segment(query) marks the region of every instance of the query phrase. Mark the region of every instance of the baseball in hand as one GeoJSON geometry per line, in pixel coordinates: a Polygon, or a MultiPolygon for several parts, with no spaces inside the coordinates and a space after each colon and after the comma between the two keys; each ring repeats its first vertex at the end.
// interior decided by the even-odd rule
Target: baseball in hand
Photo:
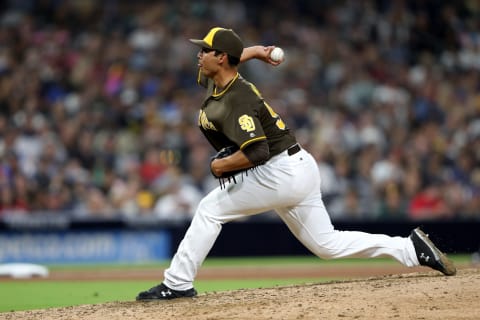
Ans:
{"type": "Polygon", "coordinates": [[[284,56],[284,52],[283,49],[279,48],[280,47],[275,47],[272,51],[270,55],[271,60],[275,61],[276,62],[283,60],[284,56]]]}

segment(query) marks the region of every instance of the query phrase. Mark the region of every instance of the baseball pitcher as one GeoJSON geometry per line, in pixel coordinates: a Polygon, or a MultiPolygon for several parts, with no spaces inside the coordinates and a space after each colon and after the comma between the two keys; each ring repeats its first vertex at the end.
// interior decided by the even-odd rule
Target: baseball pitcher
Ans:
{"type": "Polygon", "coordinates": [[[137,300],[145,301],[192,297],[197,294],[193,284],[197,272],[216,240],[224,223],[251,215],[274,210],[303,245],[320,258],[328,259],[350,257],[372,258],[382,256],[389,256],[406,266],[426,265],[447,275],[454,275],[457,271],[453,264],[430,240],[420,229],[414,229],[409,237],[392,237],[381,234],[369,234],[364,232],[335,230],[322,200],[319,171],[316,162],[309,152],[300,146],[288,126],[262,96],[256,86],[245,79],[238,72],[239,63],[255,58],[275,66],[282,62],[273,60],[270,56],[273,46],[268,47],[256,46],[244,48],[242,41],[233,30],[215,27],[202,39],[189,40],[199,47],[198,58],[198,83],[207,90],[201,105],[198,118],[198,127],[218,153],[210,162],[211,173],[221,181],[219,186],[204,197],[199,204],[194,217],[168,268],[164,273],[164,281],[158,285],[137,295],[137,300]]]}

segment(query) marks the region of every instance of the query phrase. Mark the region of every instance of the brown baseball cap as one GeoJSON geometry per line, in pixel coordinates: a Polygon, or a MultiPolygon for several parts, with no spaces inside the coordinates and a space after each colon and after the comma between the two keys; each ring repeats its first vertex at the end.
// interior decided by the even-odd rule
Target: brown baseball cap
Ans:
{"type": "Polygon", "coordinates": [[[239,36],[231,29],[227,29],[219,27],[213,27],[203,39],[190,39],[191,42],[199,46],[224,52],[234,57],[240,58],[243,51],[243,44],[239,36]]]}

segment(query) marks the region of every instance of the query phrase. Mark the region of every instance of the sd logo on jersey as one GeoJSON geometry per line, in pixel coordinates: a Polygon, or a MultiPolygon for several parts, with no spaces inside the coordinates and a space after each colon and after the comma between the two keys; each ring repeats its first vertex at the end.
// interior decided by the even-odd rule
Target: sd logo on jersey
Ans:
{"type": "Polygon", "coordinates": [[[247,132],[251,132],[255,130],[255,125],[252,117],[245,114],[245,115],[240,116],[238,119],[241,129],[247,132]]]}

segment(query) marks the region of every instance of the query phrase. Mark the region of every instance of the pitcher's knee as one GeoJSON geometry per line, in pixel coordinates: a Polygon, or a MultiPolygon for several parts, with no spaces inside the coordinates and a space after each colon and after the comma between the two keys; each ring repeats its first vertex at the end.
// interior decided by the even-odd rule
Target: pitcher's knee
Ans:
{"type": "Polygon", "coordinates": [[[323,259],[327,260],[336,258],[338,254],[340,248],[339,247],[337,238],[335,230],[334,232],[323,234],[315,239],[315,245],[312,250],[314,254],[323,259]]]}

